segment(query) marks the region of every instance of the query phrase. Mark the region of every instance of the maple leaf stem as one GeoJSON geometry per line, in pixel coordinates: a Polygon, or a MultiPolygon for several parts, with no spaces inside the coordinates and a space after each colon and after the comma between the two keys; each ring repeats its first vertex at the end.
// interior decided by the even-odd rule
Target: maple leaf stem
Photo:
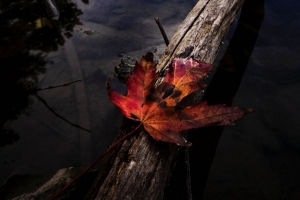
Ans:
{"type": "Polygon", "coordinates": [[[142,123],[141,123],[137,126],[131,131],[115,142],[107,149],[92,163],[87,167],[78,175],[63,188],[59,191],[53,196],[49,199],[52,200],[53,200],[56,198],[63,192],[67,189],[80,178],[89,170],[95,165],[106,155],[113,150],[116,146],[122,142],[130,136],[137,130],[142,126],[142,123]]]}

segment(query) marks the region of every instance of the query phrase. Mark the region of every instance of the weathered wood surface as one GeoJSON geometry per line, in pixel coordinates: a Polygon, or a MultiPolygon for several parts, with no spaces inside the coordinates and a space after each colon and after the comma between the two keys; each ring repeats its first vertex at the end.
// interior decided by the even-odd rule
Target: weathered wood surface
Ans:
{"type": "MultiPolygon", "coordinates": [[[[103,163],[99,173],[86,199],[150,199],[163,199],[164,194],[164,190],[167,184],[173,168],[176,162],[176,157],[179,151],[179,147],[175,145],[161,142],[156,142],[141,128],[140,130],[116,149],[111,154],[103,163]]],[[[160,60],[158,65],[158,69],[162,69],[170,64],[171,59],[177,56],[185,58],[194,56],[193,57],[208,63],[213,63],[222,40],[226,35],[231,23],[245,0],[200,0],[179,27],[171,40],[169,45],[160,60]]],[[[125,118],[118,134],[118,138],[133,129],[137,125],[125,118]]]]}
{"type": "Polygon", "coordinates": [[[225,37],[228,30],[238,11],[241,7],[244,1],[245,0],[200,0],[188,15],[181,25],[179,26],[166,50],[161,58],[157,67],[159,69],[166,67],[170,62],[172,58],[176,56],[185,57],[193,57],[204,62],[213,63],[217,54],[221,41],[225,37]]]}

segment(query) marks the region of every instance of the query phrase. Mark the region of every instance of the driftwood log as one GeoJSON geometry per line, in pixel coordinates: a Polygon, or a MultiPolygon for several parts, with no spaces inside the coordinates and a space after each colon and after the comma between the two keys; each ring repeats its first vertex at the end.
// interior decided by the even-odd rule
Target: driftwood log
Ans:
{"type": "MultiPolygon", "coordinates": [[[[103,161],[98,175],[94,183],[85,199],[102,199],[100,200],[109,199],[163,199],[164,195],[164,190],[167,185],[180,150],[178,146],[166,143],[154,141],[142,127],[132,136],[121,144],[103,161]]],[[[200,0],[188,15],[181,25],[179,26],[157,66],[158,70],[167,67],[175,56],[184,58],[191,57],[209,63],[213,63],[216,57],[221,42],[226,35],[231,24],[242,5],[245,0],[200,0]]],[[[116,140],[134,128],[137,124],[131,121],[124,119],[116,140]]]]}

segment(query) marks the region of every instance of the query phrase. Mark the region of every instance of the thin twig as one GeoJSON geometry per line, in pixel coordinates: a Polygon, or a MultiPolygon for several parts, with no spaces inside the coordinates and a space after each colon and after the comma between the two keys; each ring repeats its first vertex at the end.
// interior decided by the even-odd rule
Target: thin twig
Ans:
{"type": "Polygon", "coordinates": [[[188,147],[185,147],[185,156],[186,172],[186,184],[187,196],[187,200],[191,200],[193,199],[192,196],[191,179],[190,163],[189,155],[189,151],[188,147]]]}
{"type": "Polygon", "coordinates": [[[86,168],[76,177],[71,181],[62,189],[49,199],[52,200],[54,200],[56,198],[63,192],[67,189],[81,177],[89,170],[95,165],[106,155],[120,143],[124,141],[124,140],[130,136],[143,125],[142,124],[141,122],[139,125],[135,127],[132,131],[128,133],[114,143],[104,152],[92,163],[86,168]]]}
{"type": "Polygon", "coordinates": [[[67,83],[55,86],[51,86],[44,88],[38,88],[34,91],[39,91],[51,89],[61,87],[67,86],[74,83],[75,83],[83,80],[80,79],[67,83]]]}
{"type": "MultiPolygon", "coordinates": [[[[185,163],[186,179],[186,192],[187,196],[186,196],[187,198],[185,199],[190,200],[194,199],[192,197],[191,176],[190,166],[189,151],[189,146],[191,145],[187,145],[184,149],[185,153],[185,157],[184,159],[185,163]]],[[[189,143],[187,140],[188,131],[184,131],[183,133],[182,131],[182,135],[185,140],[189,143]]]]}
{"type": "Polygon", "coordinates": [[[166,46],[168,46],[169,45],[169,41],[167,36],[160,22],[158,17],[156,17],[154,18],[163,36],[166,46]]]}
{"type": "Polygon", "coordinates": [[[55,115],[59,118],[73,126],[88,132],[91,133],[91,131],[80,126],[69,121],[60,115],[49,106],[45,100],[35,93],[34,94],[47,108],[55,115]]]}

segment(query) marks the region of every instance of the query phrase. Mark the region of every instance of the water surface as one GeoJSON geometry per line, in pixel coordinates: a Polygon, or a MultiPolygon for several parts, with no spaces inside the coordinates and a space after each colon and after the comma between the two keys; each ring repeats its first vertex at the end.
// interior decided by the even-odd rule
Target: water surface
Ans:
{"type": "MultiPolygon", "coordinates": [[[[96,0],[84,1],[77,0],[71,1],[65,0],[56,2],[61,14],[58,21],[48,20],[43,5],[33,1],[20,1],[0,3],[0,54],[2,102],[1,107],[0,158],[0,185],[13,174],[37,174],[72,166],[86,166],[111,144],[116,134],[122,118],[118,109],[109,102],[105,87],[106,78],[114,74],[113,67],[121,61],[117,55],[124,54],[132,61],[139,58],[148,51],[158,48],[154,58],[159,59],[165,48],[163,39],[153,19],[158,16],[170,39],[176,29],[197,1],[189,0],[154,1],[149,0],[131,1],[127,0],[111,1],[96,0]],[[37,91],[35,89],[66,84],[77,80],[82,80],[63,87],[37,91]],[[79,125],[88,131],[73,126],[69,122],[79,125]],[[40,28],[36,23],[44,23],[40,28]]],[[[255,112],[238,121],[235,126],[199,129],[191,131],[188,138],[194,144],[190,147],[193,199],[264,199],[299,199],[300,159],[299,121],[300,59],[300,23],[299,2],[295,0],[264,0],[247,1],[228,37],[224,39],[224,46],[215,65],[218,69],[207,91],[205,99],[212,103],[224,103],[254,108],[255,112]]],[[[184,183],[174,182],[180,189],[184,188],[184,183]]]]}

